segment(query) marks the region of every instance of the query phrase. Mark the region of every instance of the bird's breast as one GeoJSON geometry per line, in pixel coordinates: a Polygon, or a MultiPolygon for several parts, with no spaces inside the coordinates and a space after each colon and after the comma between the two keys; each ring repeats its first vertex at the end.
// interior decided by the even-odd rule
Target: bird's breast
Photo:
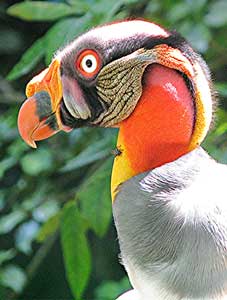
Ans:
{"type": "Polygon", "coordinates": [[[123,183],[120,188],[113,206],[113,211],[120,244],[122,259],[134,287],[140,291],[143,296],[142,300],[159,299],[221,299],[227,290],[227,268],[226,264],[227,258],[227,206],[224,200],[223,186],[227,178],[227,170],[210,159],[208,155],[201,149],[197,149],[173,162],[157,168],[151,172],[138,175],[123,183]],[[219,174],[218,178],[223,178],[217,181],[217,174],[219,174]],[[218,190],[220,198],[216,196],[218,190]]]}

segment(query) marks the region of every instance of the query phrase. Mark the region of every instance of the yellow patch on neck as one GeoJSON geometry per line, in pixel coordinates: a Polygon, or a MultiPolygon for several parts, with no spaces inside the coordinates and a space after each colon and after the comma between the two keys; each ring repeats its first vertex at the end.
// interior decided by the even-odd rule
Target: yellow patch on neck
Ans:
{"type": "Polygon", "coordinates": [[[129,159],[127,155],[127,151],[124,145],[125,145],[123,137],[123,136],[120,131],[119,134],[117,143],[117,147],[121,152],[121,154],[115,157],[112,171],[111,186],[111,190],[112,202],[114,202],[117,192],[118,186],[122,183],[134,176],[136,175],[136,172],[131,168],[129,159]]]}
{"type": "Polygon", "coordinates": [[[197,61],[193,66],[195,75],[194,78],[195,98],[196,118],[194,131],[191,140],[189,148],[190,151],[194,149],[200,145],[204,139],[208,132],[212,119],[213,107],[212,94],[210,89],[209,84],[201,67],[197,61]]]}

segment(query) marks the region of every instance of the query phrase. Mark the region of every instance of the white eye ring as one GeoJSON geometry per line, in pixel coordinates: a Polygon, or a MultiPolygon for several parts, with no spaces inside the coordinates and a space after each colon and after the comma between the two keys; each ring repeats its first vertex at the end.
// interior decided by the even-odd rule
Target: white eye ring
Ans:
{"type": "Polygon", "coordinates": [[[91,54],[88,54],[84,56],[81,61],[81,68],[85,71],[83,72],[90,73],[94,73],[98,66],[98,64],[97,60],[95,56],[91,54]]]}

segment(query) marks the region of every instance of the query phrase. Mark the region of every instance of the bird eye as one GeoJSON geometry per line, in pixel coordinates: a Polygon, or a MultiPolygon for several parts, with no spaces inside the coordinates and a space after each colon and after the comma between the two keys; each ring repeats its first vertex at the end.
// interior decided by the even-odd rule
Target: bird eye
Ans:
{"type": "Polygon", "coordinates": [[[101,60],[98,54],[93,50],[86,50],[81,53],[76,61],[76,67],[80,72],[83,76],[90,78],[97,74],[98,70],[99,71],[101,64],[101,60]]]}

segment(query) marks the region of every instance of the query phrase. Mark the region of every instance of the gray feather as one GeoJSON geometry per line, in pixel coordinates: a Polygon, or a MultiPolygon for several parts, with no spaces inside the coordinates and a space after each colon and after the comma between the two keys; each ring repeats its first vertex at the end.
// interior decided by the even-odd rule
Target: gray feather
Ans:
{"type": "Polygon", "coordinates": [[[176,296],[175,299],[190,298],[200,299],[221,297],[227,290],[227,201],[225,185],[227,184],[227,167],[217,163],[201,148],[199,148],[173,162],[164,165],[149,172],[134,177],[121,185],[113,207],[114,216],[119,238],[122,259],[127,269],[136,274],[132,281],[140,282],[140,276],[152,284],[152,280],[158,281],[160,287],[176,296]]]}

